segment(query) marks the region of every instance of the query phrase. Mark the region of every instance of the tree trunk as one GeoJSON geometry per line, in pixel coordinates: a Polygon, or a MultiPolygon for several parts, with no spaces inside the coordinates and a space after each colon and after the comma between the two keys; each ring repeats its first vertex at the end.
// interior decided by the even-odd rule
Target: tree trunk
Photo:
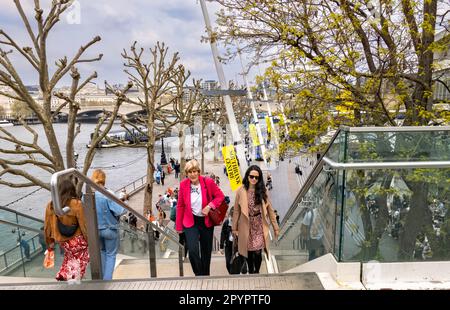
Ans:
{"type": "Polygon", "coordinates": [[[154,179],[153,175],[155,170],[154,153],[155,149],[154,148],[155,141],[154,126],[153,117],[149,115],[149,118],[147,122],[147,133],[149,140],[147,143],[147,182],[146,189],[144,197],[143,214],[146,215],[149,210],[153,215],[152,202],[152,196],[154,179]]]}
{"type": "Polygon", "coordinates": [[[431,213],[428,207],[428,184],[424,182],[417,182],[409,185],[413,193],[411,198],[410,209],[406,217],[404,228],[400,235],[400,241],[399,258],[402,260],[412,260],[415,243],[417,236],[423,229],[426,224],[431,222],[431,213]]]}
{"type": "Polygon", "coordinates": [[[53,129],[51,120],[46,120],[43,124],[43,126],[52,155],[53,155],[54,162],[56,169],[56,171],[61,171],[65,169],[64,162],[59,146],[57,138],[53,129]]]}
{"type": "Polygon", "coordinates": [[[184,130],[185,126],[181,126],[181,130],[179,130],[178,135],[179,139],[179,143],[180,165],[180,180],[183,180],[185,176],[185,171],[184,173],[186,163],[185,154],[185,146],[186,136],[184,130]]]}

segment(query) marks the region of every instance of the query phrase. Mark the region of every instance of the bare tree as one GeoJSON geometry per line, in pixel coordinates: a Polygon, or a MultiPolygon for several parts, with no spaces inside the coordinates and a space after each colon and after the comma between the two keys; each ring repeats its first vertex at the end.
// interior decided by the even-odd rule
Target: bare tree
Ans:
{"type": "Polygon", "coordinates": [[[168,134],[172,128],[178,121],[177,117],[173,111],[173,107],[183,95],[178,85],[184,85],[187,78],[183,65],[178,64],[179,58],[177,53],[173,54],[169,60],[168,55],[168,47],[163,43],[157,43],[154,47],[150,49],[150,56],[147,64],[144,59],[144,49],[135,47],[137,42],[134,42],[129,51],[124,50],[122,56],[125,60],[125,72],[129,77],[130,81],[138,87],[143,95],[136,99],[127,96],[125,101],[139,106],[144,110],[143,117],[137,117],[136,123],[124,120],[124,125],[129,127],[143,135],[148,136],[148,141],[140,143],[137,140],[135,146],[145,145],[147,152],[147,185],[145,193],[143,211],[145,215],[147,211],[152,212],[152,196],[155,166],[155,161],[154,157],[155,149],[155,141],[168,134]]]}
{"type": "MultiPolygon", "coordinates": [[[[85,52],[102,38],[97,36],[81,47],[70,60],[65,56],[55,62],[56,68],[51,68],[48,62],[47,51],[47,40],[51,31],[60,19],[62,13],[69,8],[73,1],[63,0],[53,0],[46,16],[38,0],[34,1],[34,26],[28,17],[19,0],[14,0],[18,12],[24,24],[31,46],[21,47],[5,30],[0,30],[0,86],[6,86],[10,91],[0,92],[0,94],[25,104],[34,114],[42,124],[49,150],[38,141],[38,133],[24,122],[22,123],[33,138],[31,142],[16,138],[6,128],[0,128],[0,139],[7,142],[11,147],[0,149],[1,154],[0,163],[2,169],[0,173],[0,184],[15,187],[39,186],[48,190],[51,189],[47,178],[43,179],[28,172],[24,166],[31,164],[51,174],[69,167],[74,167],[74,141],[78,132],[75,121],[79,105],[75,100],[77,93],[88,83],[98,76],[96,71],[82,81],[77,68],[78,64],[94,62],[101,60],[103,54],[93,57],[84,57],[85,52]],[[34,68],[39,80],[39,88],[42,95],[42,103],[30,95],[23,80],[16,69],[17,65],[8,57],[13,51],[17,53],[34,68]],[[53,124],[53,117],[67,105],[69,109],[66,149],[66,161],[65,163],[53,124]],[[69,72],[72,79],[70,94],[59,93],[55,94],[54,90],[62,78],[69,72]],[[53,110],[51,104],[53,95],[64,100],[53,110]],[[19,176],[23,181],[9,181],[4,177],[8,175],[19,176]]],[[[95,144],[94,144],[85,159],[83,172],[86,172],[92,162],[95,144]]],[[[118,106],[117,104],[113,113],[117,114],[118,106]]],[[[102,133],[97,138],[101,140],[102,133]]]]}
{"type": "Polygon", "coordinates": [[[183,179],[185,175],[184,173],[184,169],[186,162],[185,152],[186,132],[187,128],[194,126],[194,118],[204,107],[204,98],[201,94],[201,80],[193,80],[193,86],[186,87],[185,82],[190,74],[189,72],[185,80],[182,75],[178,75],[175,81],[177,88],[177,99],[174,103],[173,110],[174,115],[177,119],[176,131],[179,141],[180,167],[180,178],[183,179]]]}

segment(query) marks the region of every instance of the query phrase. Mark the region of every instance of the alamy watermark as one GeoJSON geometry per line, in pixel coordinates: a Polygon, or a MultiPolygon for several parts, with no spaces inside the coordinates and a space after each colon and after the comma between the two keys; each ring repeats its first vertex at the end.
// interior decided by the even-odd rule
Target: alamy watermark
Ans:
{"type": "Polygon", "coordinates": [[[81,5],[79,1],[75,0],[76,1],[72,1],[72,3],[70,7],[66,10],[66,16],[65,16],[67,24],[81,24],[81,5]]]}

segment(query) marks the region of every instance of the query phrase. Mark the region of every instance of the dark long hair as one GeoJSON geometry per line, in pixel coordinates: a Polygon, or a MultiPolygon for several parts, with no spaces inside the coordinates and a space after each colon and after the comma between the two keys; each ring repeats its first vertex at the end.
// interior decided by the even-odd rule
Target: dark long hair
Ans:
{"type": "Polygon", "coordinates": [[[255,204],[257,205],[262,203],[262,201],[267,202],[267,197],[266,188],[264,182],[263,174],[259,166],[255,165],[253,165],[248,168],[246,172],[243,180],[243,184],[246,190],[248,190],[250,185],[250,183],[248,179],[249,176],[251,171],[257,171],[259,175],[258,181],[255,186],[255,204]]]}
{"type": "Polygon", "coordinates": [[[76,187],[72,181],[68,179],[63,179],[58,185],[58,189],[60,197],[61,207],[61,208],[69,204],[70,200],[77,197],[76,187]]]}

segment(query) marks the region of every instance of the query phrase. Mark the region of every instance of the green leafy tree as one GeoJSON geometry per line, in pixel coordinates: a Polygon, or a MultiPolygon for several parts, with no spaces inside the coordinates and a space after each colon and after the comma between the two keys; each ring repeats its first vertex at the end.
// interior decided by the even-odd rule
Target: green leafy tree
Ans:
{"type": "MultiPolygon", "coordinates": [[[[439,77],[432,72],[439,65],[433,61],[433,54],[447,49],[450,35],[448,27],[448,3],[436,0],[401,0],[380,1],[376,9],[369,1],[341,0],[322,1],[306,0],[294,1],[218,0],[225,8],[219,12],[219,26],[214,37],[230,45],[238,41],[242,51],[255,55],[255,62],[270,61],[270,66],[265,75],[276,88],[292,94],[290,116],[301,116],[298,124],[290,126],[294,144],[299,145],[311,142],[313,138],[329,128],[342,124],[355,126],[368,125],[383,126],[388,125],[397,126],[395,119],[402,109],[406,111],[403,125],[425,125],[439,117],[433,110],[433,91],[436,84],[441,82],[439,77]],[[443,39],[435,41],[436,27],[445,34],[443,39]]],[[[423,228],[431,226],[431,218],[427,213],[430,192],[437,185],[431,180],[440,177],[432,173],[426,178],[420,178],[420,171],[405,173],[401,176],[412,192],[410,208],[399,243],[401,258],[411,258],[416,237],[423,228]]],[[[391,158],[415,159],[432,155],[433,141],[424,139],[414,141],[412,136],[399,135],[393,144],[384,135],[378,135],[370,153],[361,155],[361,160],[373,153],[380,154],[380,159],[391,158]],[[413,141],[416,148],[410,148],[413,141]]],[[[387,174],[375,181],[382,184],[376,198],[381,213],[376,222],[364,221],[365,225],[368,255],[374,257],[377,252],[379,241],[386,226],[387,202],[393,174],[387,174]]],[[[366,182],[369,172],[365,171],[354,176],[362,188],[372,186],[366,182]]],[[[361,193],[360,200],[365,196],[361,193]]],[[[367,219],[367,213],[362,216],[367,219]]]]}

